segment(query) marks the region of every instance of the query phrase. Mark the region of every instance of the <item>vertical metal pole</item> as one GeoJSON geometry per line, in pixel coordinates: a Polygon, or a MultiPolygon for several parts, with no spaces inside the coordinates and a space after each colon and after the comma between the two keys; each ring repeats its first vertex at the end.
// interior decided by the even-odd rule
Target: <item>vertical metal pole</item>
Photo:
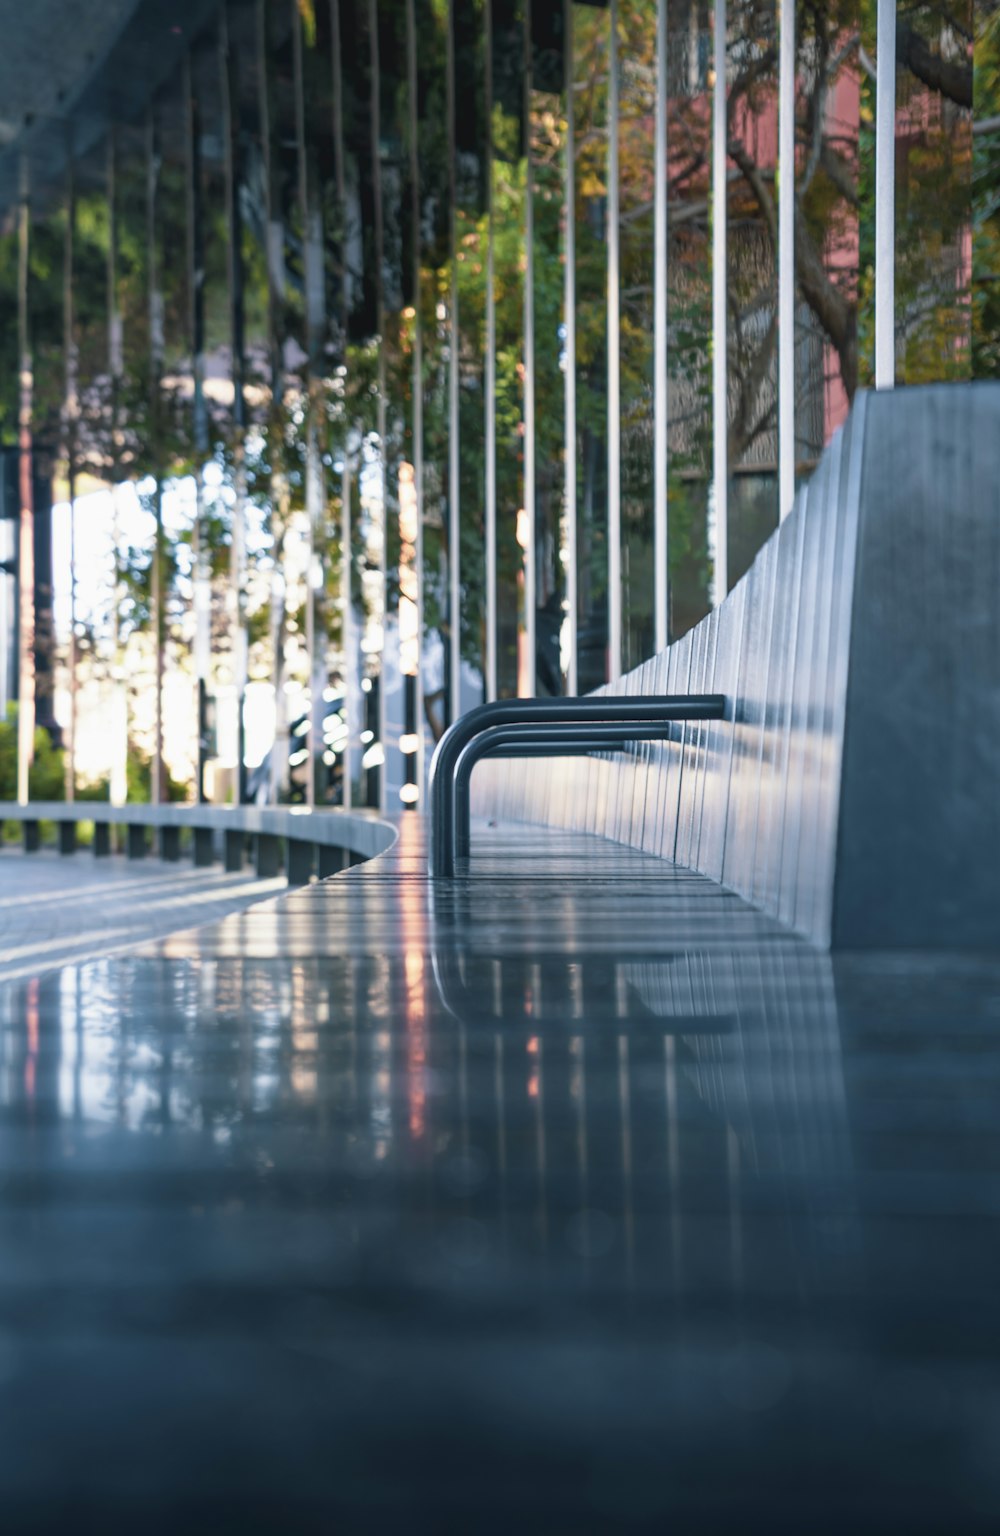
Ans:
{"type": "MultiPolygon", "coordinates": [[[[351,597],[351,508],[352,482],[350,458],[350,425],[346,410],[347,390],[345,378],[345,413],[341,491],[340,595],[343,663],[344,711],[347,739],[344,749],[342,777],[342,802],[346,810],[352,806],[352,747],[355,739],[354,702],[356,685],[351,597]]],[[[349,317],[346,240],[347,207],[345,154],[343,128],[343,90],[339,0],[331,0],[332,98],[335,176],[340,238],[341,286],[341,319],[343,354],[345,365],[349,317]]]]}
{"type": "Polygon", "coordinates": [[[151,610],[155,663],[155,742],[151,776],[151,804],[156,805],[161,802],[163,787],[163,657],[164,637],[162,580],[163,574],[163,528],[162,499],[163,455],[160,390],[164,352],[163,305],[159,282],[159,264],[157,258],[157,202],[159,183],[159,148],[157,140],[154,106],[150,105],[147,112],[146,158],[147,182],[146,230],[150,352],[149,369],[150,444],[153,460],[155,528],[151,586],[151,610]]]}
{"type": "Polygon", "coordinates": [[[411,183],[412,265],[413,304],[415,313],[412,372],[413,432],[413,462],[417,520],[415,551],[416,570],[417,642],[417,658],[415,682],[415,716],[418,741],[417,768],[418,804],[422,805],[424,793],[424,752],[422,662],[424,626],[423,536],[424,501],[423,339],[420,294],[421,272],[421,212],[418,123],[417,41],[414,0],[406,0],[408,105],[409,137],[409,167],[411,183]]]}
{"type": "Polygon", "coordinates": [[[621,509],[620,268],[618,13],[617,0],[611,0],[609,11],[608,99],[607,298],[607,346],[608,577],[608,681],[615,682],[621,675],[622,639],[621,509]]]}
{"type": "Polygon", "coordinates": [[[722,602],[728,591],[728,557],[727,544],[728,522],[728,351],[727,304],[727,110],[726,63],[727,0],[714,0],[714,71],[712,169],[712,383],[713,405],[713,487],[715,523],[713,597],[715,606],[722,602]]]}
{"type": "Polygon", "coordinates": [[[20,374],[19,416],[19,657],[17,798],[19,804],[27,804],[29,797],[29,770],[33,755],[35,716],[35,668],[33,455],[32,426],[33,404],[33,362],[29,327],[28,296],[30,242],[30,214],[27,164],[22,162],[18,235],[18,349],[20,374]]]}
{"type": "Polygon", "coordinates": [[[122,585],[117,502],[118,478],[121,455],[121,436],[120,413],[124,369],[122,319],[118,306],[117,283],[117,139],[113,124],[109,130],[107,149],[107,178],[108,236],[107,271],[108,360],[110,383],[111,490],[113,511],[113,537],[115,568],[113,611],[114,678],[113,749],[110,783],[111,804],[122,805],[127,801],[128,732],[128,694],[121,643],[121,625],[122,585]]]}
{"type": "Polygon", "coordinates": [[[795,491],[795,370],[794,366],[795,272],[794,228],[795,186],[795,82],[796,52],[794,0],[779,0],[779,132],[778,277],[779,295],[778,333],[779,363],[778,399],[779,515],[783,520],[793,508],[795,491]]]}
{"type": "Polygon", "coordinates": [[[486,700],[492,702],[498,697],[498,644],[496,486],[496,326],[494,220],[493,72],[493,35],[492,0],[484,0],[484,23],[486,31],[485,90],[487,135],[486,160],[487,197],[485,437],[485,531],[486,553],[486,700]]]}
{"type": "Polygon", "coordinates": [[[245,444],[246,422],[244,337],[244,275],[236,113],[235,62],[230,49],[225,6],[219,17],[219,55],[227,220],[227,275],[229,295],[231,363],[233,394],[234,475],[230,579],[230,627],[237,714],[236,802],[244,803],[246,789],[244,707],[248,673],[248,640],[246,622],[246,489],[245,444]]]}
{"type": "Polygon", "coordinates": [[[65,442],[69,512],[69,586],[70,626],[68,650],[69,688],[69,724],[66,756],[65,797],[71,804],[75,798],[75,772],[77,725],[76,557],[75,520],[76,468],[78,401],[78,359],[76,337],[74,293],[74,254],[76,209],[73,149],[71,131],[67,131],[66,227],[64,253],[64,284],[65,442]]]}
{"type": "Polygon", "coordinates": [[[205,780],[208,685],[211,657],[211,576],[204,527],[204,464],[208,451],[207,417],[204,390],[205,367],[204,304],[204,231],[201,195],[200,124],[189,52],[184,63],[186,182],[186,243],[188,319],[188,343],[191,352],[192,368],[195,510],[193,534],[194,664],[196,683],[197,775],[197,800],[200,805],[206,800],[205,780]]]}
{"type": "Polygon", "coordinates": [[[268,338],[270,373],[270,395],[268,433],[271,452],[270,487],[272,538],[270,621],[275,711],[275,738],[271,753],[269,796],[273,801],[279,799],[287,770],[289,725],[284,682],[284,644],[286,625],[286,606],[284,572],[284,549],[289,509],[289,485],[280,445],[284,437],[283,404],[284,398],[283,311],[286,283],[284,224],[272,143],[271,112],[271,55],[269,45],[267,0],[257,0],[257,47],[258,105],[266,205],[268,296],[268,338]]]}
{"type": "Polygon", "coordinates": [[[312,809],[315,803],[315,755],[316,751],[314,682],[315,678],[315,605],[313,583],[313,568],[316,557],[316,532],[314,516],[315,430],[312,405],[312,350],[310,316],[308,264],[309,218],[308,177],[306,159],[303,66],[303,20],[298,0],[290,0],[289,8],[293,49],[293,85],[297,172],[296,187],[302,241],[303,289],[306,328],[304,377],[306,418],[305,503],[307,527],[305,618],[305,639],[308,700],[304,746],[307,751],[305,804],[312,809]]]}
{"type": "Polygon", "coordinates": [[[896,0],[877,0],[877,54],[875,176],[875,385],[877,389],[893,388],[895,380],[894,283],[895,124],[896,100],[896,0]]]}
{"type": "Polygon", "coordinates": [[[565,265],[564,270],[564,388],[565,392],[564,425],[564,483],[567,562],[566,577],[566,595],[568,635],[567,693],[573,697],[579,692],[578,667],[579,591],[578,586],[576,332],[575,147],[574,0],[564,0],[564,70],[566,105],[566,125],[564,188],[565,265]]]}
{"type": "Polygon", "coordinates": [[[302,231],[307,360],[305,365],[306,419],[305,497],[308,526],[306,613],[306,644],[309,686],[309,706],[305,744],[308,750],[306,804],[314,807],[316,767],[321,745],[322,694],[326,685],[326,638],[322,598],[325,562],[322,541],[324,499],[323,468],[319,442],[319,420],[322,410],[322,339],[324,323],[323,237],[321,215],[315,203],[306,137],[303,38],[304,20],[297,0],[292,0],[293,58],[299,206],[302,231]]]}
{"type": "Polygon", "coordinates": [[[668,169],[668,96],[667,83],[668,55],[667,0],[657,0],[654,226],[654,650],[658,653],[669,644],[668,424],[668,335],[667,331],[668,169]]]}
{"type": "Polygon", "coordinates": [[[460,342],[457,261],[456,92],[455,70],[454,0],[449,0],[447,24],[447,83],[450,295],[449,304],[449,494],[449,686],[450,720],[456,720],[461,712],[461,557],[460,551],[461,521],[459,461],[459,356],[460,342]]]}
{"type": "Polygon", "coordinates": [[[384,286],[384,227],[380,144],[381,124],[380,57],[378,30],[378,0],[369,0],[368,10],[370,38],[371,100],[371,127],[373,166],[377,327],[379,341],[377,359],[377,426],[381,499],[381,544],[380,567],[382,602],[382,648],[379,661],[378,720],[378,739],[382,746],[383,758],[378,777],[379,793],[378,800],[379,810],[385,811],[387,803],[387,784],[386,639],[389,612],[387,558],[386,391],[387,385],[384,341],[386,324],[384,286]]]}
{"type": "Polygon", "coordinates": [[[536,693],[536,473],[535,446],[535,361],[533,169],[531,144],[533,72],[532,0],[524,0],[524,30],[525,52],[524,85],[524,127],[526,172],[525,189],[524,346],[524,576],[524,642],[525,652],[523,673],[519,678],[519,691],[532,698],[536,693]]]}

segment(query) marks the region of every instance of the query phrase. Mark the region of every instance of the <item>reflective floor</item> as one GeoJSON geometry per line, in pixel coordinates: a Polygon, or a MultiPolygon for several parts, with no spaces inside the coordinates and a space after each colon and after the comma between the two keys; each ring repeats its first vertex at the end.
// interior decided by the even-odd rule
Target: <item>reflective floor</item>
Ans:
{"type": "Polygon", "coordinates": [[[28,855],[10,846],[0,849],[0,984],[104,956],[191,926],[215,921],[286,889],[284,878],[259,880],[253,871],[225,872],[219,867],[195,868],[189,860],[173,864],[152,857],[138,862],[120,857],[96,858],[85,849],[68,858],[50,848],[28,855]]]}
{"type": "Polygon", "coordinates": [[[705,880],[614,845],[536,831],[479,830],[468,878],[429,888],[414,817],[396,849],[375,864],[130,955],[84,964],[0,990],[0,1530],[63,1530],[88,1510],[92,1528],[311,1531],[816,1531],[996,1532],[1000,1521],[1000,957],[818,954],[705,880]]]}

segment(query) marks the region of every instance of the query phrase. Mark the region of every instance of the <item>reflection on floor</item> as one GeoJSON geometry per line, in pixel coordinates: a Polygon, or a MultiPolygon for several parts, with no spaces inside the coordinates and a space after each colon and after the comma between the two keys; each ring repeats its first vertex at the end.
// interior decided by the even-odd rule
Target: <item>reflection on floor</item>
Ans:
{"type": "Polygon", "coordinates": [[[60,1529],[84,1508],[121,1527],[304,1531],[537,1530],[995,1531],[1000,1518],[998,1262],[1000,1255],[1000,958],[936,955],[822,956],[703,879],[610,844],[537,832],[478,831],[470,879],[427,885],[417,819],[408,818],[398,847],[377,863],[132,955],[86,964],[0,992],[1,1386],[7,1408],[0,1471],[3,1529],[60,1529]]]}

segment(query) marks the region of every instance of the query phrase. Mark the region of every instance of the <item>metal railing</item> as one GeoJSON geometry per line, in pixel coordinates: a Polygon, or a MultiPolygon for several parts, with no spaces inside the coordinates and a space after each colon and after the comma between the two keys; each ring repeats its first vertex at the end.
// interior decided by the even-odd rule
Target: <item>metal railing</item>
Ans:
{"type": "Polygon", "coordinates": [[[454,877],[456,857],[468,852],[468,784],[474,764],[482,755],[561,755],[618,748],[632,741],[663,739],[675,722],[724,718],[726,697],[718,694],[627,697],[608,695],[547,699],[511,699],[484,704],[468,712],[450,727],[436,747],[429,778],[429,802],[432,821],[429,845],[429,869],[432,876],[454,877]],[[469,752],[484,737],[480,750],[469,752]]]}

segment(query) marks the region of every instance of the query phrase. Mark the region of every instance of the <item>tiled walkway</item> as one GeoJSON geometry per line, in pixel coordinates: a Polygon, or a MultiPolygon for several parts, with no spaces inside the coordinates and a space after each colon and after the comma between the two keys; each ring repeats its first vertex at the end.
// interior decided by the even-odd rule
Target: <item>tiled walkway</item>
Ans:
{"type": "Polygon", "coordinates": [[[431,887],[424,877],[419,823],[408,819],[398,848],[372,865],[192,932],[0,991],[0,1389],[5,1407],[0,1470],[0,1528],[78,1527],[83,1510],[100,1530],[536,1532],[995,1532],[1000,1524],[1000,958],[939,955],[824,956],[703,880],[613,845],[530,831],[477,832],[473,877],[431,887]]]}

